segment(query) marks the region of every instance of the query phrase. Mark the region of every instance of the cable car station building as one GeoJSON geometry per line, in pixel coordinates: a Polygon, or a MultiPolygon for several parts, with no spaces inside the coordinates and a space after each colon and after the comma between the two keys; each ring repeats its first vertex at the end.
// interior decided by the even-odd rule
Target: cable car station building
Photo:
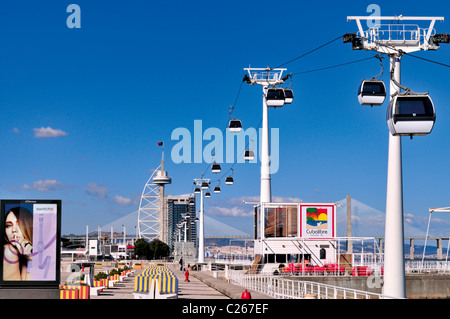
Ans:
{"type": "Polygon", "coordinates": [[[254,261],[264,264],[263,271],[278,268],[279,264],[292,263],[308,263],[321,266],[328,263],[335,263],[337,259],[336,230],[336,203],[262,203],[259,212],[256,222],[255,257],[260,259],[254,261]]]}

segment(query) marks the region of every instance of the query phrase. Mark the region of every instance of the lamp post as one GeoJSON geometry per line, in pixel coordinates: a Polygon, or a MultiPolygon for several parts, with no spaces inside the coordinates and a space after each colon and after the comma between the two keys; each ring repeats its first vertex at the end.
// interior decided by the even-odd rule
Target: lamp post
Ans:
{"type": "Polygon", "coordinates": [[[189,228],[187,228],[190,218],[191,217],[187,214],[183,216],[184,222],[183,220],[184,228],[184,242],[187,242],[187,229],[189,228]]]}
{"type": "Polygon", "coordinates": [[[208,179],[195,179],[193,184],[200,186],[200,200],[199,223],[199,234],[198,257],[198,263],[204,263],[205,248],[204,247],[204,190],[205,190],[209,188],[210,180],[208,179]]]}

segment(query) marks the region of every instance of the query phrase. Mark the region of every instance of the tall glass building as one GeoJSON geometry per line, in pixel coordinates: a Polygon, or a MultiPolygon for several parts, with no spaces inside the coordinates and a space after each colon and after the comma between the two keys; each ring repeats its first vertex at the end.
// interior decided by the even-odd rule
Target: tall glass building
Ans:
{"type": "Polygon", "coordinates": [[[196,213],[195,194],[186,194],[177,196],[167,195],[167,203],[169,236],[169,240],[168,244],[172,251],[174,248],[174,243],[179,240],[184,241],[186,236],[186,242],[193,242],[196,247],[197,231],[197,223],[194,221],[196,217],[196,213]],[[179,225],[185,221],[187,221],[186,225],[183,225],[179,229],[179,225]],[[190,216],[187,220],[183,216],[190,216]]]}

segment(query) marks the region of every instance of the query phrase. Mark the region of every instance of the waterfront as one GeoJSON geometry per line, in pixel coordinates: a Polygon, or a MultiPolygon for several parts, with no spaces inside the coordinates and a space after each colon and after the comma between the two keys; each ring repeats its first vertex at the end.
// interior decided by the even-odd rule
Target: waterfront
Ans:
{"type": "MultiPolygon", "coordinates": [[[[214,264],[208,265],[201,271],[190,271],[190,282],[184,282],[184,272],[180,271],[177,262],[171,263],[164,263],[176,274],[179,284],[178,299],[240,299],[242,293],[246,287],[252,292],[254,299],[275,298],[280,298],[276,292],[265,293],[257,291],[258,284],[247,287],[237,280],[229,280],[238,273],[241,277],[245,275],[245,271],[233,270],[227,266],[228,271],[216,269],[214,264]]],[[[275,280],[283,280],[301,282],[310,282],[328,286],[339,287],[348,290],[347,295],[351,296],[350,291],[357,291],[361,295],[365,292],[374,295],[382,293],[382,277],[372,276],[358,276],[346,275],[342,276],[320,275],[312,275],[304,276],[300,274],[294,275],[286,273],[279,276],[268,275],[275,280]]],[[[425,273],[407,274],[406,281],[407,299],[450,299],[447,287],[450,287],[450,274],[425,273]]],[[[105,290],[96,295],[92,295],[90,299],[133,299],[134,279],[142,270],[136,270],[135,274],[118,283],[113,287],[105,290]]],[[[66,283],[67,279],[74,273],[70,271],[72,262],[68,259],[62,262],[61,284],[66,283]]],[[[108,272],[116,266],[116,264],[98,262],[95,273],[108,272]]],[[[253,276],[250,280],[256,280],[268,276],[263,274],[259,276],[253,276]]],[[[89,270],[85,268],[81,273],[86,274],[89,270]]],[[[146,261],[145,265],[149,265],[152,261],[146,261]]],[[[131,261],[131,263],[141,262],[143,261],[131,261]]]]}

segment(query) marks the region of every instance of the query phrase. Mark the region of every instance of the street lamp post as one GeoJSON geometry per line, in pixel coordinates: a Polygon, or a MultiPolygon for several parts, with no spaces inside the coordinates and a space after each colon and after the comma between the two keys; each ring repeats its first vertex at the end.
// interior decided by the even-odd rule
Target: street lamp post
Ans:
{"type": "Polygon", "coordinates": [[[190,220],[190,216],[187,214],[183,217],[184,221],[183,220],[184,228],[184,242],[187,242],[187,229],[189,221],[187,220],[190,220]]]}
{"type": "Polygon", "coordinates": [[[204,247],[204,190],[208,188],[209,188],[210,179],[197,179],[195,181],[194,179],[194,184],[200,186],[200,201],[199,222],[199,235],[198,256],[198,263],[204,263],[205,248],[204,247]],[[208,183],[208,187],[203,186],[206,185],[204,183],[208,183]]]}
{"type": "Polygon", "coordinates": [[[200,263],[204,263],[204,256],[205,252],[204,245],[204,191],[205,190],[201,189],[200,197],[201,201],[200,203],[199,224],[199,237],[198,262],[200,263]]]}

